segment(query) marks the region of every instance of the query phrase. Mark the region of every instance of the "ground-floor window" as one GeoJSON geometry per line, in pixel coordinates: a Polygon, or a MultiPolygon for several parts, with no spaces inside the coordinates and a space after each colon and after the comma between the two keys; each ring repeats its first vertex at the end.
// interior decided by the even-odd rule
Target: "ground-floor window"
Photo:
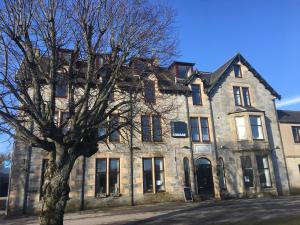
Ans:
{"type": "Polygon", "coordinates": [[[250,156],[241,156],[241,163],[243,172],[243,176],[244,186],[248,188],[251,187],[253,187],[253,170],[250,156]]]}
{"type": "Polygon", "coordinates": [[[120,187],[120,170],[119,159],[110,159],[102,158],[100,159],[96,159],[96,176],[95,180],[96,180],[95,188],[96,196],[110,194],[119,193],[120,187]]]}
{"type": "Polygon", "coordinates": [[[260,182],[261,187],[270,187],[272,186],[270,172],[269,168],[268,157],[267,156],[263,156],[257,155],[256,158],[258,170],[260,182]]]}
{"type": "Polygon", "coordinates": [[[183,160],[184,174],[184,183],[186,187],[190,187],[190,182],[189,167],[189,162],[188,158],[185,157],[183,160]]]}
{"type": "Polygon", "coordinates": [[[225,190],[226,188],[225,172],[224,166],[224,162],[222,158],[219,158],[217,168],[217,176],[218,174],[220,188],[221,190],[225,190]]]}
{"type": "Polygon", "coordinates": [[[41,175],[40,190],[40,197],[43,197],[43,187],[45,180],[45,174],[47,167],[49,159],[43,159],[42,162],[41,175]]]}
{"type": "Polygon", "coordinates": [[[165,187],[164,168],[164,163],[163,158],[143,158],[143,181],[144,193],[151,193],[155,191],[156,192],[165,191],[165,187]],[[156,188],[154,190],[153,186],[154,187],[156,188]],[[154,172],[153,170],[154,167],[154,172]]]}

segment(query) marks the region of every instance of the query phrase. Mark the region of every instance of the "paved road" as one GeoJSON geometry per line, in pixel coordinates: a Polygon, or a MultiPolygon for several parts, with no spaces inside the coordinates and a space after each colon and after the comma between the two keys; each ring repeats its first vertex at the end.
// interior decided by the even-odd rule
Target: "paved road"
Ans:
{"type": "MultiPolygon", "coordinates": [[[[242,221],[257,221],[282,217],[300,216],[300,196],[291,196],[287,197],[280,197],[273,199],[266,198],[256,199],[244,199],[217,201],[210,201],[191,203],[168,203],[128,207],[108,208],[100,210],[88,210],[83,212],[69,213],[65,214],[65,225],[101,225],[105,224],[112,225],[138,225],[142,224],[149,225],[167,224],[184,225],[188,225],[199,224],[203,225],[229,223],[238,223],[242,221]]],[[[36,217],[21,217],[19,218],[9,219],[0,218],[0,225],[21,225],[38,224],[36,217]]]]}

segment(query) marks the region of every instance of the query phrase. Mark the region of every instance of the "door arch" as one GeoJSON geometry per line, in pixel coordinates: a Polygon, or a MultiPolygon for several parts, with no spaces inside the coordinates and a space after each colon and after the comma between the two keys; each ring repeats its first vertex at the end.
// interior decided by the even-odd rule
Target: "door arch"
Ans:
{"type": "Polygon", "coordinates": [[[211,162],[209,159],[205,158],[199,158],[198,160],[197,158],[195,165],[196,169],[196,173],[197,183],[198,194],[201,195],[208,197],[213,197],[214,193],[213,176],[212,171],[212,167],[211,162]]]}

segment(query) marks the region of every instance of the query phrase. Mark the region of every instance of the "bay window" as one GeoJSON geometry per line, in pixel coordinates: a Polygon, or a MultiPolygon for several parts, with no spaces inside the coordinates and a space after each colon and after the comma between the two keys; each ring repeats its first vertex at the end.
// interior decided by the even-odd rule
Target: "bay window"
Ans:
{"type": "Polygon", "coordinates": [[[267,156],[256,156],[257,166],[259,175],[260,183],[261,187],[271,187],[271,179],[269,167],[268,158],[267,156]]]}
{"type": "Polygon", "coordinates": [[[250,156],[242,156],[241,158],[241,162],[243,173],[243,177],[244,185],[246,188],[253,187],[253,170],[250,156]]]}
{"type": "Polygon", "coordinates": [[[244,117],[236,117],[235,119],[237,131],[238,140],[246,140],[247,138],[246,128],[245,121],[244,117]]]}
{"type": "Polygon", "coordinates": [[[250,116],[250,123],[252,132],[252,136],[254,140],[260,140],[264,139],[263,135],[263,131],[261,117],[259,116],[250,116]]]}

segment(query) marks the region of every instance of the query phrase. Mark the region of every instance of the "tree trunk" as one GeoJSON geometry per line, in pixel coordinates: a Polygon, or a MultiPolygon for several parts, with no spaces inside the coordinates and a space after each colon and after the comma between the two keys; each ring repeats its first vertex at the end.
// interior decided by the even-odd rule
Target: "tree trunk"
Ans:
{"type": "Polygon", "coordinates": [[[40,225],[63,225],[64,212],[66,204],[69,199],[69,192],[70,190],[68,182],[69,174],[72,169],[74,162],[68,161],[70,160],[65,161],[62,167],[58,167],[54,159],[53,158],[49,160],[44,176],[43,193],[42,201],[42,205],[40,213],[40,225]]]}

